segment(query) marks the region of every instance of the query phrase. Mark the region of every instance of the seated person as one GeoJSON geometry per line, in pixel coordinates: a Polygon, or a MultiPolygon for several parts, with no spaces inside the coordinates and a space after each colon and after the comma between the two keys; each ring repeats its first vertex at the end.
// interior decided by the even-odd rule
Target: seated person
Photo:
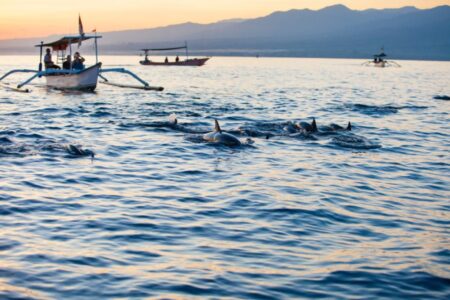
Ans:
{"type": "Polygon", "coordinates": [[[44,56],[44,60],[45,68],[48,69],[59,69],[61,68],[52,61],[52,56],[51,51],[48,47],[46,50],[46,55],[44,56]]]}
{"type": "Polygon", "coordinates": [[[73,61],[72,68],[76,70],[83,70],[85,68],[84,63],[85,59],[81,56],[79,52],[76,52],[74,55],[74,59],[73,61]]]}
{"type": "Polygon", "coordinates": [[[63,63],[63,69],[68,70],[72,69],[71,68],[71,56],[69,55],[67,55],[66,59],[63,63]]]}

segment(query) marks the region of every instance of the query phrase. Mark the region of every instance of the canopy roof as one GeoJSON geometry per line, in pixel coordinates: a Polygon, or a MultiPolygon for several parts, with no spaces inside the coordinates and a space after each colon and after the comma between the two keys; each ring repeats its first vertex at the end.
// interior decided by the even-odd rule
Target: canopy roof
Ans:
{"type": "Polygon", "coordinates": [[[186,46],[180,46],[180,47],[164,48],[153,48],[153,49],[151,48],[141,49],[141,51],[146,51],[144,52],[153,51],[165,51],[174,50],[185,49],[188,47],[186,46]]]}
{"type": "Polygon", "coordinates": [[[82,35],[78,35],[76,36],[66,36],[56,41],[49,43],[40,44],[35,46],[36,47],[51,47],[54,51],[67,49],[68,45],[71,44],[77,44],[81,41],[84,41],[93,38],[97,39],[102,37],[93,35],[90,36],[86,35],[80,36],[82,35]]]}

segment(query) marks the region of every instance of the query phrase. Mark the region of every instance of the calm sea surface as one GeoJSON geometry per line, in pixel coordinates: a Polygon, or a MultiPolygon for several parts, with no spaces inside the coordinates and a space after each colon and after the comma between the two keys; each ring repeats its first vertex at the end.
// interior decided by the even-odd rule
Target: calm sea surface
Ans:
{"type": "MultiPolygon", "coordinates": [[[[153,298],[176,299],[291,299],[295,298],[370,299],[442,299],[450,297],[450,102],[432,98],[437,95],[450,95],[450,62],[398,61],[403,67],[380,69],[361,66],[362,60],[253,58],[213,58],[202,68],[143,67],[137,64],[139,57],[104,56],[102,60],[106,66],[125,66],[153,84],[166,87],[164,92],[150,92],[99,85],[95,93],[65,93],[44,88],[42,78],[30,86],[32,93],[26,94],[0,89],[0,299],[140,299],[153,298]],[[214,119],[218,119],[223,129],[233,132],[245,145],[232,147],[201,142],[202,133],[213,130],[214,119]],[[352,131],[321,132],[312,135],[292,132],[293,124],[302,121],[311,122],[314,116],[319,127],[335,123],[344,127],[351,121],[352,131]],[[95,151],[95,157],[76,155],[69,146],[95,151]],[[177,126],[168,121],[171,115],[178,118],[177,126]]],[[[36,68],[36,57],[0,56],[0,74],[12,68],[36,68]]],[[[110,78],[122,83],[134,83],[132,79],[112,74],[110,78]]],[[[16,83],[25,76],[19,75],[7,81],[16,83]]]]}

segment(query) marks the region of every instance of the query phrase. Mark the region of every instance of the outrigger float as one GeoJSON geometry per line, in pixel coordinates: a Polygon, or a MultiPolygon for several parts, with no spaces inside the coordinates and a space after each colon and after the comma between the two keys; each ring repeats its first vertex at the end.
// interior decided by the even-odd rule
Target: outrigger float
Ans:
{"type": "Polygon", "coordinates": [[[203,66],[209,59],[209,57],[199,58],[189,58],[187,42],[186,41],[184,46],[168,48],[149,48],[141,49],[144,53],[145,59],[140,61],[140,65],[157,66],[203,66]],[[156,62],[148,59],[149,52],[154,51],[156,52],[176,50],[185,49],[186,60],[176,60],[170,63],[167,59],[163,62],[156,62]]]}
{"type": "Polygon", "coordinates": [[[99,77],[103,80],[99,82],[119,87],[161,91],[164,87],[157,87],[151,86],[145,81],[129,70],[122,68],[102,68],[102,63],[98,61],[98,53],[97,40],[102,36],[94,35],[85,35],[82,31],[82,25],[80,25],[81,30],[79,35],[70,36],[66,36],[54,42],[48,43],[43,42],[35,46],[40,48],[40,60],[38,70],[24,69],[18,69],[12,70],[0,77],[0,81],[15,73],[34,73],[31,77],[14,87],[4,84],[3,86],[8,89],[20,92],[29,92],[30,90],[22,88],[30,83],[37,78],[45,77],[47,86],[54,89],[67,90],[95,91],[99,77]],[[42,56],[44,47],[51,47],[53,51],[57,51],[57,63],[62,63],[66,57],[66,50],[69,49],[69,53],[72,58],[72,44],[76,44],[81,45],[82,41],[90,39],[94,39],[96,63],[81,70],[74,69],[72,64],[70,64],[70,69],[63,69],[47,68],[43,71],[42,56]],[[119,84],[111,82],[103,74],[112,72],[125,74],[129,75],[142,85],[133,85],[119,84]]]}
{"type": "Polygon", "coordinates": [[[371,66],[383,68],[388,67],[401,67],[399,64],[393,61],[390,61],[386,60],[387,55],[384,52],[384,48],[381,48],[381,52],[378,54],[373,55],[373,60],[363,63],[364,66],[371,66]]]}

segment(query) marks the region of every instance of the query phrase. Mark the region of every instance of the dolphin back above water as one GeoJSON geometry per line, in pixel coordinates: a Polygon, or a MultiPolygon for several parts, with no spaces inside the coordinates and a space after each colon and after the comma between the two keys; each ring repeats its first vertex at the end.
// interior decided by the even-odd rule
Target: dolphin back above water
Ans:
{"type": "Polygon", "coordinates": [[[215,120],[215,127],[213,132],[210,132],[203,135],[203,140],[210,142],[224,145],[229,146],[239,146],[242,144],[241,143],[238,138],[237,138],[233,135],[222,131],[219,124],[217,120],[215,120]]]}
{"type": "Polygon", "coordinates": [[[70,154],[74,156],[89,156],[92,158],[94,158],[95,154],[94,152],[88,149],[83,149],[79,146],[78,146],[70,144],[67,146],[66,147],[66,151],[70,154]]]}
{"type": "Polygon", "coordinates": [[[303,121],[298,123],[297,126],[298,129],[307,133],[314,133],[318,131],[316,121],[314,117],[313,120],[310,125],[309,123],[303,121]]]}
{"type": "Polygon", "coordinates": [[[346,131],[351,131],[352,129],[352,125],[349,121],[346,127],[343,127],[337,124],[332,123],[329,125],[324,125],[319,127],[320,131],[325,132],[329,132],[346,131]]]}
{"type": "Polygon", "coordinates": [[[349,133],[337,136],[332,139],[332,143],[341,147],[365,150],[381,148],[381,144],[378,143],[374,141],[368,139],[362,136],[355,135],[355,134],[354,134],[349,133]]]}

